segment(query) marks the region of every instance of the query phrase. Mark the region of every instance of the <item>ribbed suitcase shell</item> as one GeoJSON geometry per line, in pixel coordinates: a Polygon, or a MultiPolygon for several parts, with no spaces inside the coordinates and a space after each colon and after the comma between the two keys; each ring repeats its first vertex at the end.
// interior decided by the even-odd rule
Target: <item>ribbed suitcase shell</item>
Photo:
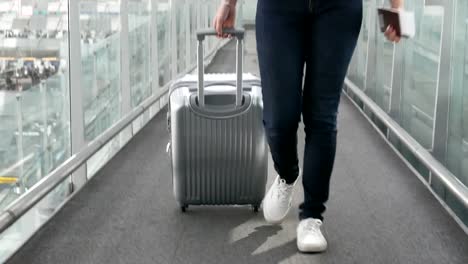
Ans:
{"type": "MultiPolygon", "coordinates": [[[[249,88],[244,88],[243,93],[251,98],[246,109],[239,113],[228,116],[213,115],[197,112],[191,104],[190,99],[196,92],[197,77],[189,74],[171,86],[169,100],[169,124],[171,135],[171,153],[174,195],[181,206],[190,205],[208,205],[251,204],[255,206],[259,206],[264,195],[267,177],[268,157],[266,140],[262,123],[262,103],[260,83],[259,79],[249,74],[243,74],[243,84],[249,88]]],[[[232,74],[206,74],[205,79],[205,85],[215,82],[231,83],[235,87],[236,76],[232,74]]]]}

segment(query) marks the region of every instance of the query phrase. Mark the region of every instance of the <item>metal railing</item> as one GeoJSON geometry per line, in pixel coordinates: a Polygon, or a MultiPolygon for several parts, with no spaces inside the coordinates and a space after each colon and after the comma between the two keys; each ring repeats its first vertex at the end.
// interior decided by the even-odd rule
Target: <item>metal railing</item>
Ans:
{"type": "Polygon", "coordinates": [[[466,127],[457,123],[468,120],[468,114],[466,106],[467,74],[464,70],[468,62],[466,44],[468,2],[462,0],[452,1],[431,0],[427,1],[405,0],[405,9],[415,12],[416,34],[413,39],[404,39],[398,44],[389,43],[380,31],[378,24],[377,8],[390,2],[381,0],[363,0],[364,18],[356,50],[350,65],[344,89],[351,99],[369,115],[369,121],[380,130],[387,141],[418,176],[453,217],[464,229],[468,231],[468,168],[466,164],[467,157],[463,143],[466,139],[466,127]]]}
{"type": "Polygon", "coordinates": [[[466,207],[468,207],[468,188],[444,166],[438,161],[394,120],[360,89],[348,79],[345,80],[345,85],[364,105],[366,109],[372,112],[380,121],[384,123],[387,128],[396,135],[399,140],[432,172],[432,175],[436,176],[449,191],[466,207]]]}

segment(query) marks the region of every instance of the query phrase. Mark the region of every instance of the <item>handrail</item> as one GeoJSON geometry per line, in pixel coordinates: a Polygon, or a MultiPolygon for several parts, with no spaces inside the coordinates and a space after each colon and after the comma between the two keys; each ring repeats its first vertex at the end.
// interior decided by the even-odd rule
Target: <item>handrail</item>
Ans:
{"type": "Polygon", "coordinates": [[[468,207],[468,187],[466,186],[457,178],[444,166],[437,160],[393,119],[383,110],[357,87],[353,82],[346,78],[345,80],[345,84],[362,102],[367,108],[369,110],[390,129],[409,150],[414,155],[431,171],[433,175],[437,177],[441,182],[467,209],[468,207]]]}
{"type": "MultiPolygon", "coordinates": [[[[104,145],[110,141],[119,133],[139,117],[164,95],[168,92],[171,82],[161,88],[161,90],[147,98],[131,111],[95,139],[87,144],[83,149],[69,158],[63,163],[38,182],[30,189],[5,208],[0,214],[0,235],[18,219],[39,202],[43,198],[52,191],[70,175],[79,168],[94,154],[101,149],[104,145]]],[[[220,46],[225,45],[227,41],[212,49],[204,58],[209,58],[218,50],[220,46]]],[[[195,69],[195,65],[193,65],[181,74],[189,73],[195,69]]]]}
{"type": "Polygon", "coordinates": [[[126,115],[118,122],[109,128],[102,134],[92,141],[81,151],[72,156],[41,180],[25,193],[13,202],[2,211],[0,215],[0,234],[4,231],[16,221],[20,217],[35,205],[71,174],[85,163],[89,158],[103,147],[107,143],[148,109],[159,99],[164,95],[168,88],[166,86],[162,92],[151,96],[141,103],[141,104],[126,115]]]}
{"type": "Polygon", "coordinates": [[[10,175],[17,169],[22,165],[33,159],[35,155],[34,153],[30,153],[29,155],[25,157],[21,160],[17,162],[11,166],[1,171],[0,172],[0,177],[10,175]]]}

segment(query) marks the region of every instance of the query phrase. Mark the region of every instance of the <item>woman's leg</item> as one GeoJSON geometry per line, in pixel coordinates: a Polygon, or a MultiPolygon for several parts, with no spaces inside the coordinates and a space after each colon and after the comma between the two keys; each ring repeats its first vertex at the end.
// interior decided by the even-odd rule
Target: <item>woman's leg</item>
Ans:
{"type": "Polygon", "coordinates": [[[293,0],[289,1],[279,0],[259,0],[257,9],[256,26],[257,48],[262,85],[264,110],[263,119],[268,142],[276,170],[282,179],[288,183],[293,183],[297,178],[299,170],[297,152],[297,130],[301,115],[302,85],[304,62],[304,43],[305,39],[304,28],[306,11],[303,0],[293,0]]]}
{"type": "Polygon", "coordinates": [[[302,85],[305,56],[304,46],[306,37],[304,33],[304,25],[306,12],[304,0],[258,0],[256,23],[257,47],[262,84],[263,98],[263,121],[275,168],[279,175],[273,182],[263,200],[263,213],[266,221],[273,224],[282,222],[290,210],[294,184],[299,174],[297,147],[297,130],[301,115],[302,103],[302,85]]]}
{"type": "Polygon", "coordinates": [[[359,34],[362,17],[362,0],[311,0],[312,4],[306,24],[306,75],[303,96],[303,118],[305,126],[306,140],[305,146],[303,176],[304,200],[300,207],[300,219],[313,218],[323,219],[322,215],[325,210],[325,203],[328,199],[330,179],[334,163],[336,147],[337,127],[337,115],[343,82],[359,34]]]}

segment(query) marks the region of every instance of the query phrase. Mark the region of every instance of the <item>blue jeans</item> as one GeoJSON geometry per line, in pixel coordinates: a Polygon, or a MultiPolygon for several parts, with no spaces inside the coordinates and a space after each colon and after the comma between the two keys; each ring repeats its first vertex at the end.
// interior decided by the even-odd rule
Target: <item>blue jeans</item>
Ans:
{"type": "Polygon", "coordinates": [[[256,34],[260,73],[262,82],[264,108],[263,121],[276,172],[288,183],[294,182],[298,177],[297,130],[302,115],[306,135],[303,168],[304,201],[300,206],[300,220],[311,217],[322,219],[329,193],[329,185],[335,158],[337,131],[337,115],[341,92],[346,72],[359,35],[362,18],[362,0],[258,0],[256,20],[256,34]]]}

